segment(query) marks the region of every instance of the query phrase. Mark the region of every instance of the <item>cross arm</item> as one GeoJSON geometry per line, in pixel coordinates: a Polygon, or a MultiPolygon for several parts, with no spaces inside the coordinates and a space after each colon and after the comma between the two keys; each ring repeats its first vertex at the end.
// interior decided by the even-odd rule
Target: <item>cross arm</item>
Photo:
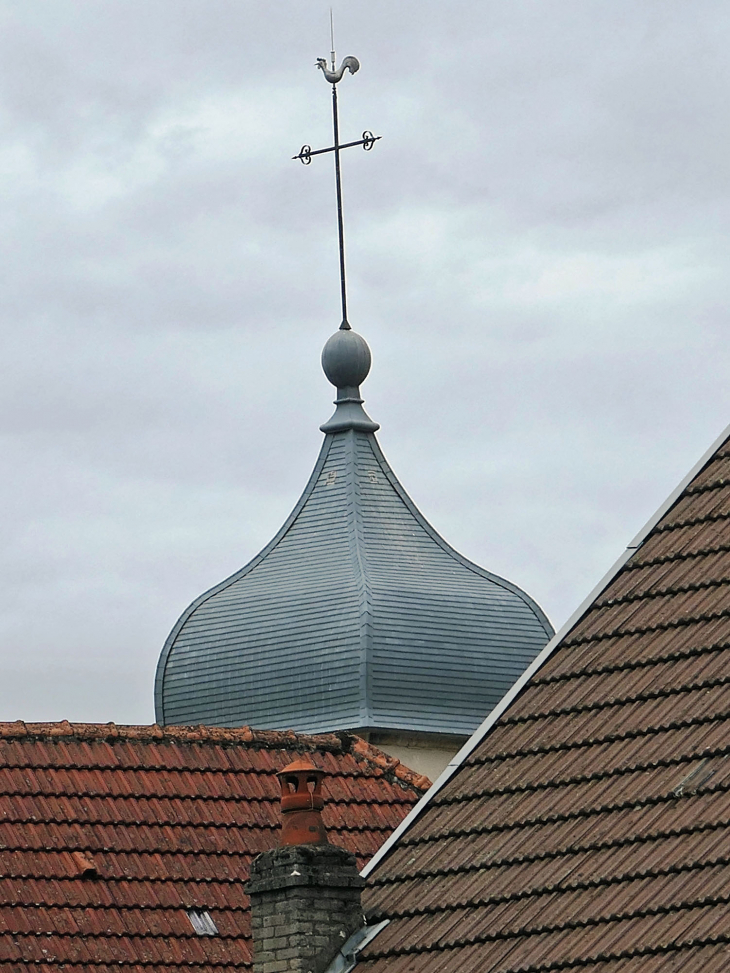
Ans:
{"type": "Polygon", "coordinates": [[[371,149],[375,141],[379,140],[382,136],[374,136],[371,132],[365,131],[362,139],[355,141],[313,151],[309,145],[304,145],[298,154],[291,158],[294,160],[299,159],[302,163],[306,165],[310,163],[313,156],[323,154],[350,147],[361,145],[367,152],[371,149]]]}

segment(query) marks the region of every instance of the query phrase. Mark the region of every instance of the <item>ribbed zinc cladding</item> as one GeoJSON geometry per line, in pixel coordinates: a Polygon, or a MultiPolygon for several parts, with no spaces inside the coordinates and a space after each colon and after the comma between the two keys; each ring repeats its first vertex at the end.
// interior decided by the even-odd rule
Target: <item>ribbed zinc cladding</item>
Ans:
{"type": "Polygon", "coordinates": [[[158,666],[156,686],[157,721],[164,724],[252,725],[261,728],[319,732],[355,727],[470,734],[548,640],[553,630],[537,604],[516,586],[481,569],[454,551],[422,517],[388,466],[373,432],[345,428],[327,433],[315,469],[297,506],[273,541],[243,569],[196,600],[181,617],[167,641],[158,666]]]}

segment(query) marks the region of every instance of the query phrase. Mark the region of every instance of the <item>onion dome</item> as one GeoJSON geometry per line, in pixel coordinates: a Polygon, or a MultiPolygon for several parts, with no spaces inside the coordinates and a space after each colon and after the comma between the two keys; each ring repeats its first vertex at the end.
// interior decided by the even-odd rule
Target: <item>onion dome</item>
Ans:
{"type": "Polygon", "coordinates": [[[371,357],[367,342],[352,330],[341,329],[327,341],[322,356],[323,370],[337,390],[335,414],[320,428],[326,435],[311,477],[290,516],[270,543],[243,568],[196,599],[177,622],[166,642],[158,666],[156,685],[156,720],[162,724],[252,725],[261,729],[292,729],[312,733],[340,730],[418,732],[462,738],[473,731],[554,633],[539,606],[522,589],[462,557],[433,529],[408,496],[381,451],[375,433],[379,426],[365,412],[359,387],[370,372],[371,357]]]}

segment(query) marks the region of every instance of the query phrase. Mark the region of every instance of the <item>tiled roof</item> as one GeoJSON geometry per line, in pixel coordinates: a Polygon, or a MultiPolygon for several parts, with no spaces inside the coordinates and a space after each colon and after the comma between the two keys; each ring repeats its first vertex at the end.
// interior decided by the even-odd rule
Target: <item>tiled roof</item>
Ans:
{"type": "Polygon", "coordinates": [[[344,734],[310,737],[287,733],[181,727],[175,728],[25,723],[0,723],[0,969],[18,971],[52,967],[70,973],[127,969],[148,971],[249,969],[251,958],[248,900],[243,890],[252,857],[276,844],[279,821],[279,785],[274,773],[303,752],[310,752],[316,765],[326,771],[324,819],[332,842],[353,851],[363,865],[402,819],[429,783],[362,740],[344,734]],[[205,930],[211,920],[218,935],[196,935],[192,921],[205,930]]]}
{"type": "Polygon", "coordinates": [[[469,735],[550,639],[554,630],[537,604],[517,586],[473,564],[448,545],[419,512],[388,465],[374,433],[348,427],[326,435],[314,472],[294,511],[271,543],[244,568],[196,600],[184,613],[169,636],[159,662],[156,683],[156,711],[158,722],[235,726],[245,723],[274,729],[291,726],[304,732],[329,732],[340,728],[387,729],[469,735]]]}
{"type": "Polygon", "coordinates": [[[365,901],[372,917],[392,920],[365,951],[358,973],[538,973],[555,970],[589,970],[593,973],[655,973],[681,969],[685,973],[717,973],[730,969],[730,541],[730,441],[723,442],[604,588],[567,632],[457,770],[430,799],[373,873],[365,901]]]}

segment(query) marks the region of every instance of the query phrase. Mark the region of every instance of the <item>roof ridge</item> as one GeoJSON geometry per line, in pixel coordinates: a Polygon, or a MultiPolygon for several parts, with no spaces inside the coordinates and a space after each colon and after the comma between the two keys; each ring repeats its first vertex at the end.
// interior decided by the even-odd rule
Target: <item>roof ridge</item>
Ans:
{"type": "Polygon", "coordinates": [[[359,480],[358,436],[364,436],[367,443],[372,447],[374,432],[365,432],[353,428],[345,431],[346,457],[346,488],[351,495],[347,513],[348,525],[348,546],[358,580],[359,648],[360,655],[359,672],[359,723],[363,726],[370,725],[372,718],[371,702],[368,681],[372,651],[372,625],[373,607],[372,588],[363,535],[362,497],[359,480]]]}
{"type": "Polygon", "coordinates": [[[392,773],[397,779],[420,790],[426,790],[431,787],[431,782],[428,777],[416,773],[403,765],[398,758],[389,755],[384,751],[361,738],[353,735],[352,753],[356,753],[388,773],[392,773]]]}
{"type": "Polygon", "coordinates": [[[198,725],[190,726],[149,724],[83,723],[71,723],[67,720],[55,722],[29,722],[18,720],[13,722],[0,722],[0,739],[8,739],[28,737],[39,738],[76,738],[82,740],[105,740],[120,739],[157,741],[256,744],[268,747],[273,747],[285,745],[337,752],[348,752],[348,747],[340,734],[306,734],[293,731],[257,730],[247,726],[231,728],[198,725]]]}
{"type": "Polygon", "coordinates": [[[431,785],[430,779],[409,769],[398,760],[354,734],[343,732],[323,734],[307,734],[293,731],[257,730],[247,726],[234,728],[212,727],[202,725],[194,726],[127,725],[113,723],[72,723],[68,721],[31,723],[19,720],[0,722],[0,740],[28,738],[41,739],[118,740],[251,745],[269,748],[286,747],[311,751],[322,750],[326,752],[348,754],[359,757],[371,764],[386,778],[390,775],[417,790],[426,791],[431,785]]]}

